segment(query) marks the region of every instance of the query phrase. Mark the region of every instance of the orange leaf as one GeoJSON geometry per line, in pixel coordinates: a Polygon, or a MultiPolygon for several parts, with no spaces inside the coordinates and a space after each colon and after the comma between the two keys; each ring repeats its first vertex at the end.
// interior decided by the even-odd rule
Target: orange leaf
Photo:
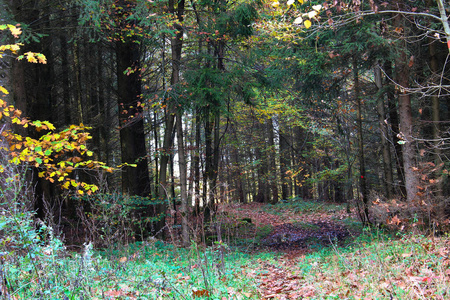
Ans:
{"type": "Polygon", "coordinates": [[[193,295],[193,297],[209,297],[209,295],[210,295],[208,290],[204,289],[200,290],[194,290],[192,291],[193,295]]]}

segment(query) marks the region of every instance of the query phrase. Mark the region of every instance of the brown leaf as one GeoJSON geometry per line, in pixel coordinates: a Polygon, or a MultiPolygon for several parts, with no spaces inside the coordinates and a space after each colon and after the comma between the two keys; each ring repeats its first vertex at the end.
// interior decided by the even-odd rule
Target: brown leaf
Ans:
{"type": "Polygon", "coordinates": [[[411,56],[409,60],[408,66],[411,67],[414,65],[414,56],[411,56]]]}
{"type": "Polygon", "coordinates": [[[205,289],[200,289],[202,290],[193,290],[192,293],[193,297],[209,297],[210,295],[209,291],[205,289]]]}

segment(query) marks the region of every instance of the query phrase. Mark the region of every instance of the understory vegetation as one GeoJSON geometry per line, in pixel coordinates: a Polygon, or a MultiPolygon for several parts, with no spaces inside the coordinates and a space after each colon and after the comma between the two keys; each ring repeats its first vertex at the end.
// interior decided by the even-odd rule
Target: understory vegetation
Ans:
{"type": "Polygon", "coordinates": [[[180,248],[169,239],[164,240],[151,237],[141,242],[136,242],[125,245],[112,243],[103,249],[94,249],[92,242],[86,243],[76,251],[67,249],[51,229],[42,225],[37,232],[29,216],[24,213],[1,211],[1,230],[9,237],[2,239],[1,265],[2,299],[358,299],[379,299],[383,298],[404,299],[447,299],[450,283],[449,265],[450,243],[447,235],[432,237],[412,233],[390,232],[374,228],[362,229],[354,218],[354,213],[347,214],[345,205],[327,204],[312,202],[298,202],[281,211],[277,206],[244,204],[224,204],[221,210],[227,212],[217,225],[225,229],[245,226],[246,231],[229,230],[222,241],[215,240],[208,244],[193,242],[189,248],[180,248]],[[323,231],[317,221],[332,222],[331,228],[345,227],[349,234],[341,237],[329,237],[330,229],[323,231]],[[280,230],[277,225],[295,224],[280,230]],[[306,208],[299,213],[294,207],[306,208]]]}

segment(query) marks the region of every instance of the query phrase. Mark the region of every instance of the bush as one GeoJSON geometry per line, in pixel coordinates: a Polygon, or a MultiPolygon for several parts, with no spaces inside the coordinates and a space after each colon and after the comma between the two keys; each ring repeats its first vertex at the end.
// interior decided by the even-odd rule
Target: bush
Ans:
{"type": "Polygon", "coordinates": [[[446,232],[450,229],[449,224],[450,212],[448,208],[450,203],[450,199],[445,199],[437,197],[418,197],[417,200],[410,202],[401,201],[396,199],[387,200],[374,194],[371,197],[372,206],[368,209],[372,221],[377,224],[392,230],[408,231],[409,230],[417,230],[426,233],[433,233],[431,234],[446,232]]]}
{"type": "Polygon", "coordinates": [[[96,242],[96,247],[108,247],[118,243],[127,244],[135,240],[142,240],[150,233],[154,233],[152,225],[161,220],[165,216],[162,214],[156,216],[150,211],[156,204],[161,204],[166,200],[159,200],[147,197],[133,196],[124,195],[116,192],[105,192],[93,194],[95,195],[74,196],[81,205],[77,215],[85,226],[87,240],[96,242]]]}

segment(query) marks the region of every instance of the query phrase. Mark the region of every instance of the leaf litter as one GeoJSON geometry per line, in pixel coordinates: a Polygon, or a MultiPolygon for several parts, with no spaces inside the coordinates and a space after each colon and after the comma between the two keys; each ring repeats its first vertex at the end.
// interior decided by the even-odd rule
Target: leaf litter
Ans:
{"type": "Polygon", "coordinates": [[[450,243],[448,236],[430,237],[411,233],[396,237],[381,234],[369,235],[367,239],[357,239],[358,232],[345,226],[341,220],[356,218],[345,213],[332,211],[316,211],[312,213],[294,213],[289,210],[276,214],[268,212],[263,205],[254,203],[250,204],[233,204],[226,207],[227,215],[235,220],[250,219],[256,229],[271,225],[272,229],[268,235],[261,240],[261,246],[254,251],[267,251],[279,253],[274,260],[258,260],[258,267],[242,271],[257,282],[261,299],[376,299],[448,299],[450,295],[450,243]],[[356,238],[353,242],[339,243],[349,237],[356,238]],[[313,249],[311,245],[324,246],[313,249]]]}

